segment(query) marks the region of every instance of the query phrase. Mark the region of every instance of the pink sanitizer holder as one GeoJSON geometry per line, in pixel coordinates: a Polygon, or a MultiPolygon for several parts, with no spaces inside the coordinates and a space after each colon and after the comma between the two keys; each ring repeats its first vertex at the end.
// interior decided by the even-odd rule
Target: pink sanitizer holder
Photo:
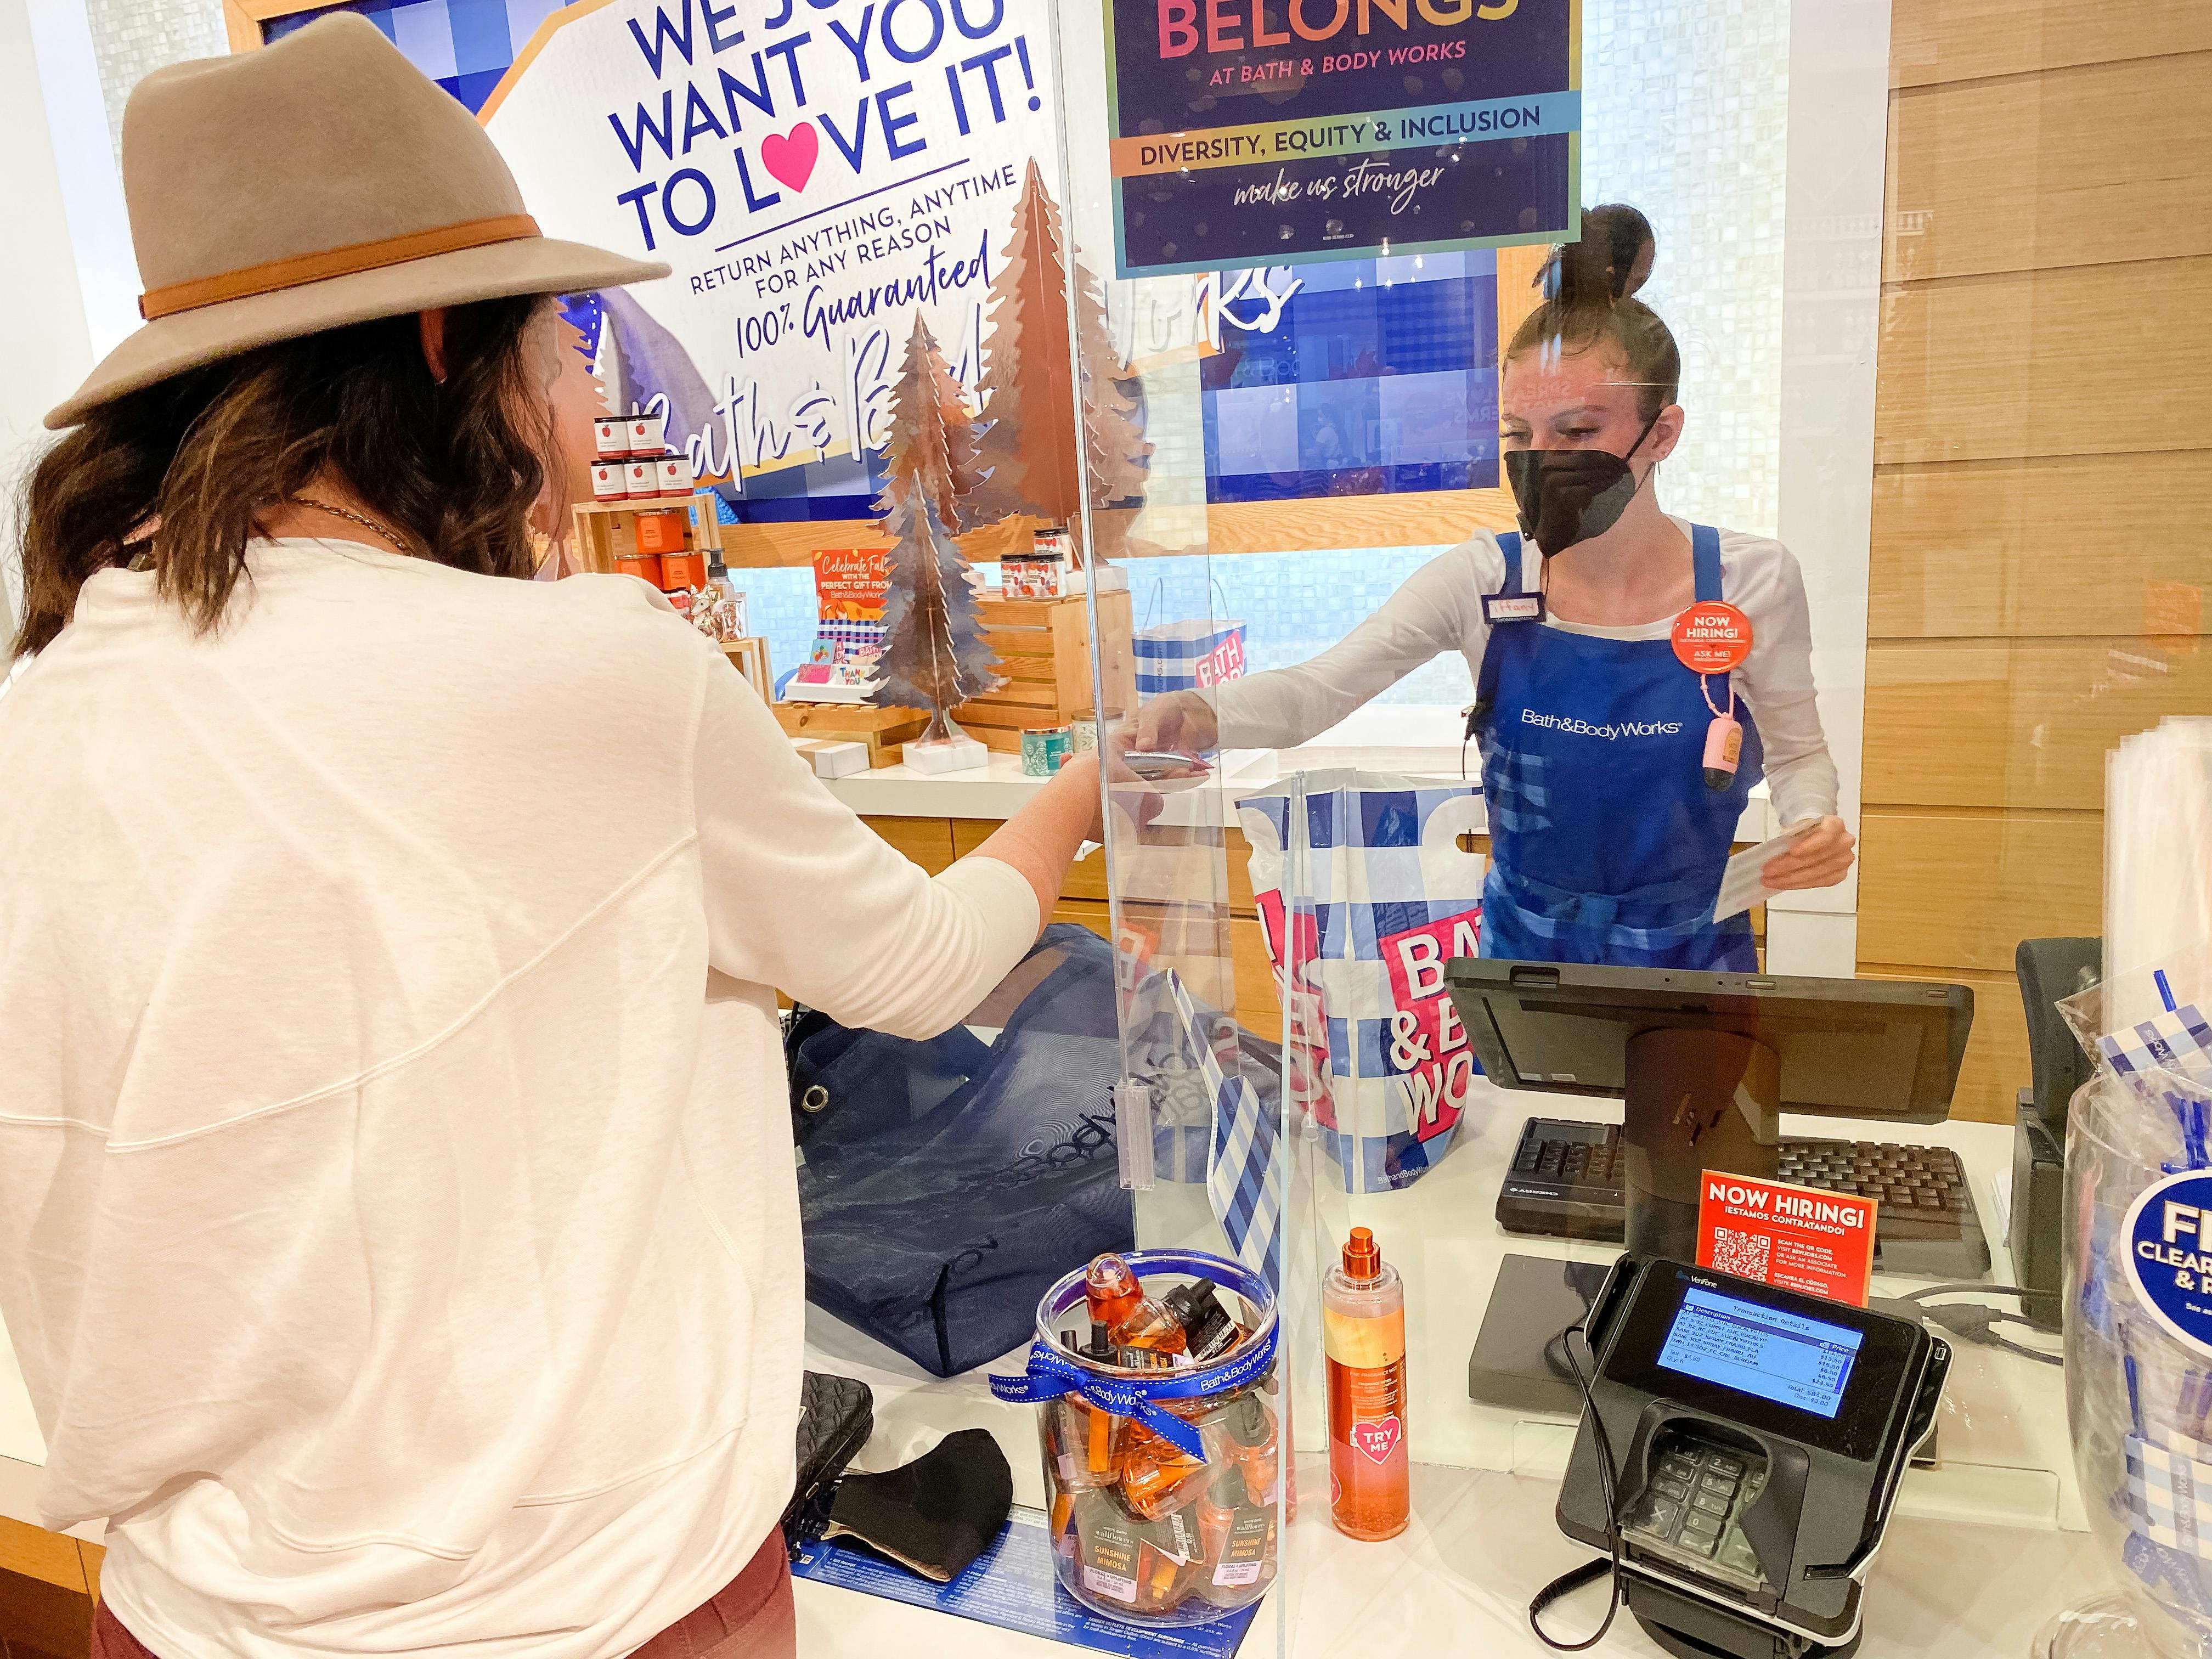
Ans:
{"type": "Polygon", "coordinates": [[[1742,743],[1742,726],[1730,714],[1717,715],[1708,727],[1703,757],[1704,780],[1708,787],[1717,791],[1727,789],[1737,771],[1742,743]]]}

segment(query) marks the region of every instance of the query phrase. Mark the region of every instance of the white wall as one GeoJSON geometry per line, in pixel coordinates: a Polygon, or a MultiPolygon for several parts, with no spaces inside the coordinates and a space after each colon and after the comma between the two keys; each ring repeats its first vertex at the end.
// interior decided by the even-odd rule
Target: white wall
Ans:
{"type": "Polygon", "coordinates": [[[0,152],[11,159],[0,180],[0,290],[12,301],[8,373],[0,379],[0,570],[11,617],[21,596],[15,496],[46,410],[72,389],[93,360],[70,236],[27,0],[0,0],[0,152]]]}
{"type": "MultiPolygon", "coordinates": [[[[1806,574],[1823,725],[1839,772],[1841,815],[1856,830],[1860,788],[1877,314],[1888,77],[1889,0],[1589,0],[1584,10],[1583,201],[1626,200],[1645,210],[1660,237],[1659,259],[1644,296],[1669,324],[1683,348],[1686,439],[1658,481],[1666,506],[1694,520],[1779,536],[1806,574]]],[[[1768,906],[1769,967],[1777,971],[1850,978],[1856,971],[1856,873],[1839,888],[1786,896],[1768,906]]]]}
{"type": "Polygon", "coordinates": [[[112,94],[95,33],[98,15],[87,0],[27,0],[39,76],[46,95],[46,115],[80,283],[93,356],[97,361],[141,325],[136,305],[140,289],[112,132],[119,123],[121,100],[112,94]]]}
{"type": "MultiPolygon", "coordinates": [[[[1839,769],[1839,811],[1854,832],[1859,829],[1880,273],[1888,91],[1889,0],[1796,0],[1791,9],[1786,258],[1783,284],[1778,534],[1797,556],[1805,574],[1813,631],[1813,662],[1823,724],[1839,769]]],[[[1778,972],[1848,978],[1856,975],[1856,869],[1839,887],[1784,896],[1768,905],[1769,969],[1778,972]]]]}
{"type": "MultiPolygon", "coordinates": [[[[41,77],[40,40],[52,36],[44,0],[0,0],[0,155],[9,160],[0,179],[0,289],[11,304],[4,373],[0,373],[0,640],[12,635],[20,592],[15,498],[24,468],[46,440],[40,423],[45,412],[76,387],[94,359],[64,199],[64,172],[48,118],[48,95],[41,77]]],[[[42,1461],[44,1447],[4,1330],[0,1330],[0,1456],[42,1461]]],[[[91,83],[89,111],[105,149],[105,116],[95,77],[91,83]]]]}
{"type": "Polygon", "coordinates": [[[1683,352],[1681,403],[1689,414],[1682,441],[1657,475],[1659,498],[1667,509],[1693,520],[1764,535],[1776,534],[1778,482],[1782,465],[1781,400],[1785,223],[1789,191],[1787,132],[1795,126],[1791,6],[1774,0],[1586,0],[1583,10],[1582,204],[1625,202],[1643,210],[1655,228],[1659,250],[1651,277],[1640,295],[1667,323],[1683,352]]]}
{"type": "Polygon", "coordinates": [[[20,598],[15,498],[25,472],[50,439],[40,425],[46,411],[76,387],[98,356],[135,326],[137,285],[98,72],[82,0],[0,0],[0,154],[9,160],[0,178],[0,289],[11,303],[5,374],[0,374],[0,617],[9,634],[20,598]]]}

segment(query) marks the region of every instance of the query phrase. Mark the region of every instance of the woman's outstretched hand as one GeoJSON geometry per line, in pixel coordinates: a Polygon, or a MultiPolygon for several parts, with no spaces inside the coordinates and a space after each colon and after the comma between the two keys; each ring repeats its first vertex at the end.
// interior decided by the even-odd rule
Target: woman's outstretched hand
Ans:
{"type": "Polygon", "coordinates": [[[1766,863],[1761,874],[1765,885],[1773,890],[1792,890],[1832,887],[1842,882],[1854,863],[1856,840],[1839,817],[1827,816],[1814,821],[1814,827],[1800,836],[1790,847],[1766,863]]]}

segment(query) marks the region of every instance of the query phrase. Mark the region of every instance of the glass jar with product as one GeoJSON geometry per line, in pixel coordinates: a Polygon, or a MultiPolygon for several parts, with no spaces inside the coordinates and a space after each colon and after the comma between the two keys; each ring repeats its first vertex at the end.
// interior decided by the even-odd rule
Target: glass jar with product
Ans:
{"type": "Polygon", "coordinates": [[[1022,768],[1024,775],[1045,777],[1057,771],[1073,752],[1071,727],[1064,725],[1023,728],[1020,738],[1022,768]]]}
{"type": "Polygon", "coordinates": [[[1277,1304],[1265,1281],[1233,1262],[1193,1251],[1146,1250],[1106,1255],[1058,1282],[1042,1301],[1026,1376],[992,1379],[996,1394],[1036,1403],[1055,1572],[1071,1595],[1095,1613],[1163,1626],[1202,1624],[1256,1602],[1276,1577],[1284,1443],[1276,1368],[1277,1304]]]}
{"type": "Polygon", "coordinates": [[[1034,531],[1030,547],[1024,554],[1005,559],[1001,568],[1002,592],[1006,599],[1048,599],[1060,597],[1062,587],[1062,573],[1068,566],[1070,539],[1065,526],[1052,526],[1034,531]]]}

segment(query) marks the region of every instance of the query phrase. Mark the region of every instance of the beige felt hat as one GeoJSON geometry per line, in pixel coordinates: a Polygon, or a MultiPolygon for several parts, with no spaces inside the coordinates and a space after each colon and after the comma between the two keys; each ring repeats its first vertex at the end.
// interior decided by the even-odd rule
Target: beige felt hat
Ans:
{"type": "Polygon", "coordinates": [[[464,106],[413,67],[372,22],[336,13],[261,51],[175,65],[148,76],[131,94],[123,123],[122,171],[147,322],[100,362],[75,395],[45,418],[50,429],[75,424],[98,404],[184,371],[259,345],[363,320],[495,297],[612,287],[667,276],[669,266],[542,236],[496,147],[464,106]]]}

